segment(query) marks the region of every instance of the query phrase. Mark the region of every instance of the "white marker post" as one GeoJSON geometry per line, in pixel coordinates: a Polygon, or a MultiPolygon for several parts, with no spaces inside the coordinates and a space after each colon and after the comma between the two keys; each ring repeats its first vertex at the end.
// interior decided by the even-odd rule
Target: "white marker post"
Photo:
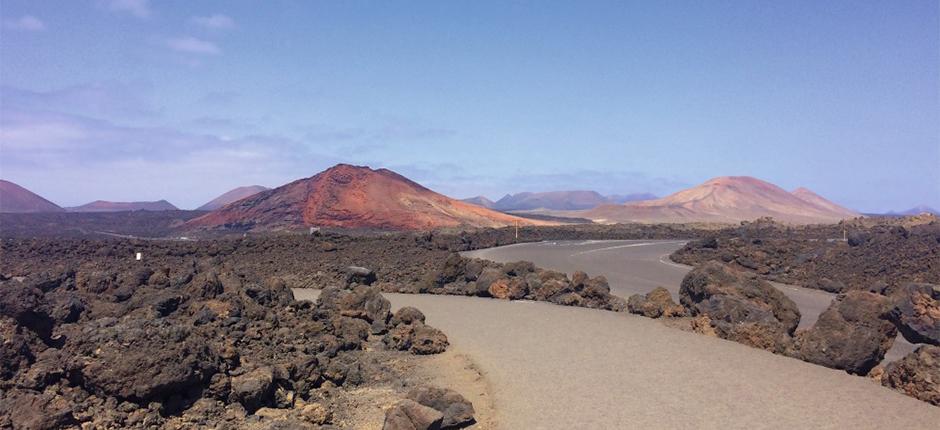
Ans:
{"type": "Polygon", "coordinates": [[[136,255],[136,260],[138,261],[142,260],[142,254],[141,252],[137,252],[136,255]]]}

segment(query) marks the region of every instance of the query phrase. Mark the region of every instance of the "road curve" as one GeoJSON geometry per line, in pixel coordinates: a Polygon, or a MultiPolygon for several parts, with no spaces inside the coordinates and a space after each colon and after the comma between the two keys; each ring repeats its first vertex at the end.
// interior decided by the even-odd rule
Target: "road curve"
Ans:
{"type": "MultiPolygon", "coordinates": [[[[502,262],[525,260],[530,261],[541,267],[570,273],[580,269],[592,276],[603,275],[609,280],[612,293],[625,298],[637,293],[645,294],[657,286],[666,287],[677,301],[679,288],[682,280],[691,267],[670,262],[668,256],[684,245],[685,241],[678,240],[598,240],[594,241],[549,241],[517,244],[500,247],[464,252],[464,256],[502,262]]],[[[800,329],[811,327],[820,315],[830,304],[835,295],[827,292],[778,283],[772,283],[796,303],[801,313],[800,329]]],[[[885,361],[894,361],[913,351],[914,346],[898,335],[893,347],[886,355],[885,361]]]]}
{"type": "MultiPolygon", "coordinates": [[[[605,240],[601,241],[551,241],[519,244],[465,252],[464,256],[502,262],[524,260],[531,261],[540,267],[571,273],[577,270],[585,271],[591,276],[604,275],[610,283],[612,292],[625,298],[637,293],[645,294],[657,286],[665,287],[677,300],[680,283],[691,267],[670,262],[668,256],[684,245],[685,241],[667,240],[605,240]]],[[[775,284],[799,306],[802,316],[801,326],[811,326],[820,314],[830,303],[834,295],[821,291],[780,284],[775,284]]]]}
{"type": "MultiPolygon", "coordinates": [[[[761,429],[828,428],[878,429],[883,428],[929,429],[940,421],[940,409],[890,390],[866,379],[718,339],[671,329],[653,320],[627,314],[528,302],[513,302],[471,297],[386,294],[395,309],[405,306],[416,306],[426,314],[428,323],[445,331],[453,347],[472,357],[492,387],[499,428],[551,429],[570,428],[616,429],[633,428],[761,429]]],[[[319,291],[295,290],[297,299],[314,299],[319,291]]]]}

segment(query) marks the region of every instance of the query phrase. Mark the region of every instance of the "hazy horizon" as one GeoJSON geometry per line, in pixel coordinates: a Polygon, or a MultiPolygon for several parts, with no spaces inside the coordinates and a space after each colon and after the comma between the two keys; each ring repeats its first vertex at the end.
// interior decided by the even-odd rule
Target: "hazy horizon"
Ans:
{"type": "Polygon", "coordinates": [[[137,0],[44,3],[4,0],[0,11],[0,175],[62,206],[76,206],[96,200],[135,201],[165,199],[182,208],[194,208],[233,188],[253,184],[274,187],[316,173],[339,162],[390,168],[436,191],[459,199],[483,194],[491,199],[524,191],[593,190],[605,195],[649,192],[661,197],[717,176],[754,176],[790,190],[804,186],[846,207],[869,213],[905,210],[923,204],[940,209],[940,7],[934,0],[897,4],[877,2],[708,2],[532,4],[415,2],[404,4],[352,2],[152,2],[137,0]]]}

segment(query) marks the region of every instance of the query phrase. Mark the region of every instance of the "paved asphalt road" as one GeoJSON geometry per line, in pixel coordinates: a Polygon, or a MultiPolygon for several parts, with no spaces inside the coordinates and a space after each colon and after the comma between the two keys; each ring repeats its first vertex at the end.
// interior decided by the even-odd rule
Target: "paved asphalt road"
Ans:
{"type": "MultiPolygon", "coordinates": [[[[445,331],[454,351],[469,356],[486,377],[494,401],[499,429],[854,429],[935,429],[940,419],[940,408],[902,395],[864,378],[751,348],[732,342],[673,329],[649,319],[629,314],[529,302],[513,302],[474,297],[386,294],[394,309],[414,305],[426,314],[428,323],[445,331]]],[[[294,290],[298,299],[316,299],[318,290],[294,290]]]]}
{"type": "MultiPolygon", "coordinates": [[[[601,241],[552,241],[518,244],[466,252],[464,256],[502,262],[525,260],[534,262],[537,266],[570,273],[580,269],[592,276],[603,275],[609,280],[612,292],[625,298],[637,293],[644,294],[656,287],[662,286],[669,290],[677,302],[679,287],[684,276],[692,268],[669,261],[668,255],[682,247],[686,241],[630,240],[605,240],[601,241]]],[[[809,328],[829,305],[835,295],[822,291],[775,283],[777,287],[795,302],[801,311],[800,328],[809,328]]],[[[887,353],[886,360],[892,361],[902,357],[915,348],[899,336],[894,347],[887,353]]]]}

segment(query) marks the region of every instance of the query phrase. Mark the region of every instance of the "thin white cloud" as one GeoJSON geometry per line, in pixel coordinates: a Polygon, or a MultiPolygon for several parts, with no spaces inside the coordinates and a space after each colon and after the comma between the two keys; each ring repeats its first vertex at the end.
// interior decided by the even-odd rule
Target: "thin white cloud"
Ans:
{"type": "Polygon", "coordinates": [[[119,12],[128,13],[139,18],[148,18],[152,13],[149,0],[99,0],[98,2],[102,7],[115,12],[119,12]]]}
{"type": "Polygon", "coordinates": [[[22,31],[42,31],[46,29],[45,23],[39,19],[31,15],[25,15],[17,19],[7,20],[3,22],[5,28],[22,31]]]}
{"type": "Polygon", "coordinates": [[[309,176],[330,165],[343,160],[316,152],[301,142],[280,136],[252,135],[229,137],[219,134],[193,133],[170,127],[146,126],[132,126],[78,115],[15,108],[4,104],[0,106],[0,168],[6,178],[34,185],[40,190],[54,190],[43,195],[61,204],[74,205],[108,196],[112,200],[153,200],[165,198],[182,207],[196,207],[223,190],[248,183],[281,184],[297,178],[309,176]]]}
{"type": "Polygon", "coordinates": [[[169,48],[179,52],[208,55],[217,55],[221,53],[220,49],[215,43],[190,36],[183,37],[166,39],[166,44],[169,48]]]}
{"type": "Polygon", "coordinates": [[[214,30],[223,30],[235,28],[235,20],[228,16],[223,14],[214,14],[209,16],[199,16],[191,18],[191,22],[199,26],[214,30]]]}
{"type": "Polygon", "coordinates": [[[141,81],[127,83],[116,81],[100,81],[75,85],[44,91],[36,91],[0,85],[0,98],[5,106],[36,110],[48,110],[110,118],[133,118],[137,119],[158,116],[160,112],[154,101],[154,88],[149,82],[141,81]]]}

